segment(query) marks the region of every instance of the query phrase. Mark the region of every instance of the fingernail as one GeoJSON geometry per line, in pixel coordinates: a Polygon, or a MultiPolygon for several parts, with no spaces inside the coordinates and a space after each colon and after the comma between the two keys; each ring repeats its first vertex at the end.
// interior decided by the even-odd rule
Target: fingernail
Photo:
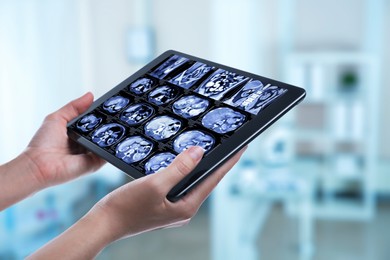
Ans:
{"type": "Polygon", "coordinates": [[[195,160],[197,161],[201,159],[204,153],[204,149],[201,147],[197,146],[193,146],[189,148],[188,147],[188,152],[191,157],[195,160]]]}

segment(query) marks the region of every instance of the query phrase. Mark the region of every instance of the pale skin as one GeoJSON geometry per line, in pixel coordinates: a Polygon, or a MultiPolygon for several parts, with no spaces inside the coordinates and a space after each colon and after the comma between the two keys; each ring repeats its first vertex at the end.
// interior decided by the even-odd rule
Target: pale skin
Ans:
{"type": "MultiPolygon", "coordinates": [[[[203,156],[203,149],[199,147],[191,147],[179,155],[175,159],[167,168],[156,173],[136,180],[124,185],[107,195],[101,200],[82,218],[62,234],[28,257],[30,259],[93,259],[105,247],[114,241],[148,231],[157,229],[185,225],[195,215],[201,205],[218,183],[240,158],[245,149],[239,152],[183,198],[173,203],[166,199],[169,190],[194,168],[203,156]]],[[[66,131],[66,125],[69,121],[85,111],[93,103],[93,96],[90,92],[83,96],[69,103],[57,111],[47,116],[39,129],[25,150],[15,159],[0,166],[0,189],[2,193],[0,200],[0,211],[44,188],[63,183],[100,168],[106,162],[68,139],[66,131]]]]}

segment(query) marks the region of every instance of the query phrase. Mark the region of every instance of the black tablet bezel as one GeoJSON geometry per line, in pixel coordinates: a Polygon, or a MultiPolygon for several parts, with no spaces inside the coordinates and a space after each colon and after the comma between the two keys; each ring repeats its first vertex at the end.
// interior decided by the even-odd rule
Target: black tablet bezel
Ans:
{"type": "Polygon", "coordinates": [[[169,193],[167,197],[170,201],[176,201],[183,196],[236,153],[287,112],[301,101],[302,101],[306,94],[304,89],[284,83],[250,73],[233,68],[173,50],[170,50],[165,52],[95,101],[89,109],[81,115],[68,123],[68,133],[69,137],[84,146],[89,150],[95,153],[123,171],[131,177],[138,178],[146,176],[137,169],[121,160],[90,141],[71,128],[72,125],[85,115],[96,109],[105,101],[126,87],[137,79],[145,75],[169,57],[175,54],[189,59],[193,61],[197,61],[251,78],[260,80],[264,84],[270,84],[287,89],[286,93],[280,96],[250,120],[232,134],[227,141],[225,141],[218,145],[203,158],[193,171],[180,181],[169,193]]]}

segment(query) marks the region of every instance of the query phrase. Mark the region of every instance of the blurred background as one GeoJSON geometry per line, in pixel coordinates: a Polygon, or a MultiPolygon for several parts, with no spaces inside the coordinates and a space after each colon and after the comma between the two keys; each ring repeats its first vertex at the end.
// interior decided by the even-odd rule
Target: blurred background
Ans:
{"type": "MultiPolygon", "coordinates": [[[[303,87],[307,90],[306,100],[254,141],[240,162],[221,183],[187,227],[156,231],[113,243],[100,254],[98,259],[202,259],[220,260],[257,259],[390,259],[390,174],[390,119],[385,111],[389,111],[390,76],[387,72],[390,61],[390,0],[334,0],[322,1],[300,0],[202,0],[194,1],[170,0],[0,0],[0,144],[0,162],[4,163],[18,155],[24,148],[46,115],[87,91],[92,91],[97,98],[166,50],[173,49],[230,66],[303,87]]],[[[88,211],[101,197],[130,179],[114,167],[106,166],[98,172],[64,185],[45,190],[0,213],[0,259],[21,259],[63,231],[88,211]]]]}

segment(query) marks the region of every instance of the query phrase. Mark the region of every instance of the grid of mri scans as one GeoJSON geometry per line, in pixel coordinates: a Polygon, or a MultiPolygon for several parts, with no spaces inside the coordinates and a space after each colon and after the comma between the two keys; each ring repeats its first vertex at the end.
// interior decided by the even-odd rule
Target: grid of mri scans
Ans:
{"type": "Polygon", "coordinates": [[[105,101],[98,107],[74,123],[71,127],[84,137],[109,153],[135,168],[145,175],[154,173],[167,167],[179,153],[191,146],[201,146],[208,153],[231,136],[236,131],[252,118],[258,114],[272,102],[288,90],[269,84],[264,84],[260,80],[247,77],[175,54],[169,57],[145,74],[105,101]]]}

